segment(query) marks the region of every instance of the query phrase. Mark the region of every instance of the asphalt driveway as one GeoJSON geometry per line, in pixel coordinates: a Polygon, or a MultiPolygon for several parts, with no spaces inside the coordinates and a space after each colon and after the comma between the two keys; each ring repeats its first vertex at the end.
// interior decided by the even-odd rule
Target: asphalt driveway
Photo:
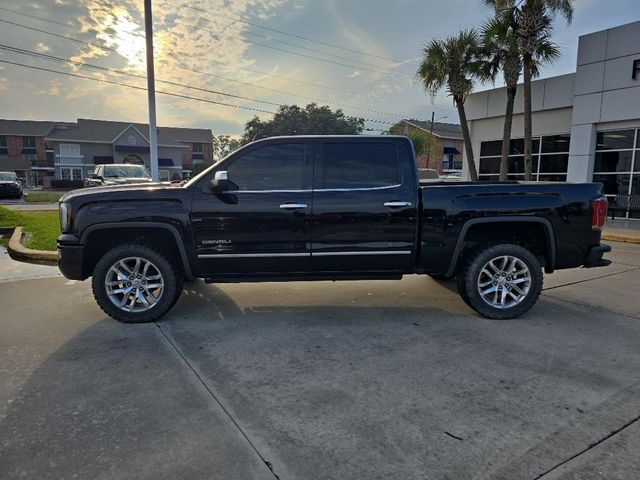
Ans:
{"type": "Polygon", "coordinates": [[[618,244],[610,268],[560,272],[548,277],[540,303],[525,318],[509,321],[491,321],[478,317],[461,302],[453,285],[413,276],[398,282],[332,282],[207,285],[199,281],[189,285],[175,309],[157,324],[123,325],[106,318],[93,302],[88,284],[58,277],[0,282],[0,478],[158,478],[285,479],[410,478],[439,479],[634,478],[640,471],[640,301],[640,246],[618,244]]]}

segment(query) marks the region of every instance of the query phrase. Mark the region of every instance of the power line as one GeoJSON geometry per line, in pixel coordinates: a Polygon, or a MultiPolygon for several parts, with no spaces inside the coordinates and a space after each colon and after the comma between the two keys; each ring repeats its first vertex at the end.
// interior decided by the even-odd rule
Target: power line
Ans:
{"type": "MultiPolygon", "coordinates": [[[[308,51],[313,52],[351,62],[353,62],[376,68],[389,68],[380,65],[371,63],[337,54],[321,50],[282,40],[269,35],[261,34],[254,32],[242,32],[242,35],[252,35],[285,45],[290,46],[308,51]]],[[[218,13],[210,12],[194,7],[183,4],[178,6],[183,7],[226,19],[232,22],[225,29],[234,24],[235,23],[240,23],[247,24],[261,28],[256,25],[248,23],[240,19],[236,19],[226,15],[218,13]]],[[[214,24],[210,19],[199,17],[211,24],[214,24]]],[[[396,61],[393,63],[401,64],[405,63],[401,61],[396,61]]],[[[173,6],[167,3],[163,3],[164,6],[173,6]]],[[[287,34],[279,30],[278,33],[287,34]]],[[[268,30],[273,30],[266,27],[263,27],[268,30]]],[[[363,52],[357,52],[360,53],[367,54],[363,52]]]]}
{"type": "MultiPolygon", "coordinates": [[[[21,54],[56,62],[69,64],[115,74],[123,75],[146,80],[146,76],[134,73],[74,60],[64,58],[44,53],[24,49],[4,44],[0,44],[0,50],[21,54]]],[[[157,79],[158,82],[170,85],[228,97],[270,105],[279,107],[284,104],[218,91],[194,86],[167,80],[157,79]]],[[[359,109],[373,113],[377,113],[390,116],[402,116],[400,115],[374,110],[365,109],[355,106],[344,104],[340,104],[312,98],[299,96],[308,100],[321,103],[331,103],[346,108],[359,109]]],[[[207,72],[203,72],[178,66],[176,67],[196,74],[207,75],[233,81],[207,72]]],[[[296,96],[298,95],[245,82],[239,82],[245,85],[268,89],[276,92],[296,96]]],[[[377,120],[367,119],[369,121],[375,121],[377,120]]]]}
{"type": "MultiPolygon", "coordinates": [[[[314,55],[310,55],[258,42],[246,39],[241,39],[244,41],[251,44],[293,55],[294,55],[318,61],[345,67],[352,69],[368,71],[391,77],[400,78],[407,78],[407,75],[402,75],[387,71],[388,72],[367,67],[363,67],[319,57],[314,55]]],[[[188,24],[186,23],[175,21],[175,24],[180,25],[197,30],[205,31],[211,33],[219,39],[222,35],[211,29],[188,24]]]]}
{"type": "MultiPolygon", "coordinates": [[[[0,60],[0,63],[23,67],[35,70],[41,71],[83,79],[95,81],[102,83],[124,87],[142,91],[147,91],[147,88],[94,77],[86,76],[69,72],[64,72],[37,66],[4,60],[0,60]]],[[[156,90],[156,93],[169,96],[197,101],[224,106],[243,109],[261,113],[273,114],[276,112],[241,105],[237,105],[196,97],[158,90],[156,90]]]]}
{"type": "MultiPolygon", "coordinates": [[[[364,94],[352,91],[303,80],[261,71],[244,68],[239,68],[224,62],[213,60],[208,61],[229,67],[235,70],[244,71],[278,78],[293,82],[340,92],[352,95],[362,96],[364,94]]],[[[117,49],[56,33],[22,24],[0,19],[2,22],[41,33],[94,47],[111,52],[118,53],[117,49]]],[[[23,13],[0,6],[0,10],[8,11],[12,13],[63,26],[69,28],[70,25],[54,20],[23,13]]],[[[419,107],[423,107],[423,105],[390,98],[377,95],[377,99],[392,103],[399,103],[419,107]]]]}
{"type": "Polygon", "coordinates": [[[195,6],[184,4],[179,5],[179,6],[230,20],[248,25],[254,27],[292,37],[342,50],[382,59],[390,61],[394,63],[403,63],[403,62],[395,59],[350,48],[300,35],[249,22],[240,18],[236,18],[216,12],[210,12],[195,6]]]}
{"type": "Polygon", "coordinates": [[[353,105],[330,101],[293,93],[256,84],[242,81],[230,78],[207,72],[195,70],[180,66],[176,66],[176,68],[197,74],[209,76],[227,81],[236,83],[265,90],[283,94],[319,103],[334,105],[343,108],[347,108],[372,113],[395,117],[401,116],[401,114],[392,113],[373,109],[370,109],[353,105]]]}
{"type": "Polygon", "coordinates": [[[102,45],[74,38],[48,31],[22,24],[9,21],[8,20],[0,19],[0,22],[38,32],[79,43],[85,44],[91,46],[105,50],[117,53],[116,49],[102,45]]]}
{"type": "Polygon", "coordinates": [[[33,15],[21,12],[4,7],[0,7],[0,10],[6,11],[14,14],[23,16],[39,20],[44,21],[63,26],[67,27],[71,26],[67,23],[66,23],[50,19],[47,19],[33,15]]]}
{"type": "MultiPolygon", "coordinates": [[[[22,49],[6,45],[0,44],[0,49],[3,50],[39,58],[42,58],[60,63],[66,63],[101,71],[141,79],[146,79],[146,76],[110,68],[62,58],[46,54],[22,49]]],[[[218,95],[280,107],[287,106],[284,104],[273,102],[212,90],[188,85],[170,81],[157,79],[158,82],[170,85],[218,95]]],[[[362,118],[365,122],[389,125],[394,125],[395,123],[376,119],[362,118]]],[[[274,112],[264,110],[254,109],[252,110],[273,114],[274,112]]],[[[81,78],[93,79],[94,77],[79,76],[75,74],[69,74],[81,78]]],[[[217,103],[229,106],[229,104],[218,102],[217,103]]],[[[49,71],[49,69],[40,68],[45,71],[49,71]]],[[[118,82],[106,82],[109,83],[118,84],[118,82]]],[[[163,93],[168,94],[168,92],[163,93]]]]}

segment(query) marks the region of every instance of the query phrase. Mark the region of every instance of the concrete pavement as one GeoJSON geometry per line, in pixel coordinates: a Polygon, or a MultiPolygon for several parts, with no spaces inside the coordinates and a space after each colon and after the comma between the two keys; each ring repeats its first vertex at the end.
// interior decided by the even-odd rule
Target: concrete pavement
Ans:
{"type": "Polygon", "coordinates": [[[276,478],[267,465],[282,479],[409,478],[445,479],[632,478],[640,469],[637,453],[640,443],[640,317],[636,295],[640,279],[640,246],[616,243],[609,268],[560,272],[548,277],[540,303],[525,317],[511,321],[491,321],[478,317],[460,301],[453,284],[412,276],[398,282],[332,282],[207,285],[202,282],[190,283],[175,309],[156,325],[123,325],[105,318],[94,303],[87,282],[70,282],[61,277],[0,283],[0,478],[173,478],[276,478]]]}

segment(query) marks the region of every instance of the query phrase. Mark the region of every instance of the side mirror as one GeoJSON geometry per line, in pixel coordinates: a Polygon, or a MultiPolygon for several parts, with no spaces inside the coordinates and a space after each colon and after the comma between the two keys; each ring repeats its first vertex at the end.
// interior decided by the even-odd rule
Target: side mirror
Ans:
{"type": "Polygon", "coordinates": [[[88,178],[100,180],[104,179],[103,178],[103,177],[94,173],[89,173],[88,176],[88,178]]]}
{"type": "Polygon", "coordinates": [[[228,171],[216,171],[214,178],[211,182],[211,188],[214,193],[222,193],[232,189],[236,186],[228,178],[228,171]]]}

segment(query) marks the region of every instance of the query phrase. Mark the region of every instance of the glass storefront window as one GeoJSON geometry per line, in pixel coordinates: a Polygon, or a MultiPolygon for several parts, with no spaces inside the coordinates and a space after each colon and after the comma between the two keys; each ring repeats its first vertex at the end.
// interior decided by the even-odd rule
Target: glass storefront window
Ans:
{"type": "Polygon", "coordinates": [[[595,157],[594,172],[630,172],[633,156],[633,150],[627,151],[614,151],[596,152],[595,157]]]}
{"type": "MultiPolygon", "coordinates": [[[[568,166],[570,135],[566,134],[553,135],[533,138],[532,179],[536,181],[566,181],[566,174],[568,166]],[[541,173],[556,174],[551,176],[538,175],[541,173]]],[[[500,165],[501,141],[481,142],[480,169],[479,168],[480,179],[486,180],[500,172],[500,165]]],[[[524,139],[519,138],[510,140],[510,151],[508,171],[508,179],[519,180],[524,179],[524,139]]]]}
{"type": "Polygon", "coordinates": [[[600,132],[597,135],[597,143],[596,150],[633,149],[635,130],[631,129],[627,130],[623,130],[600,132]]]}

